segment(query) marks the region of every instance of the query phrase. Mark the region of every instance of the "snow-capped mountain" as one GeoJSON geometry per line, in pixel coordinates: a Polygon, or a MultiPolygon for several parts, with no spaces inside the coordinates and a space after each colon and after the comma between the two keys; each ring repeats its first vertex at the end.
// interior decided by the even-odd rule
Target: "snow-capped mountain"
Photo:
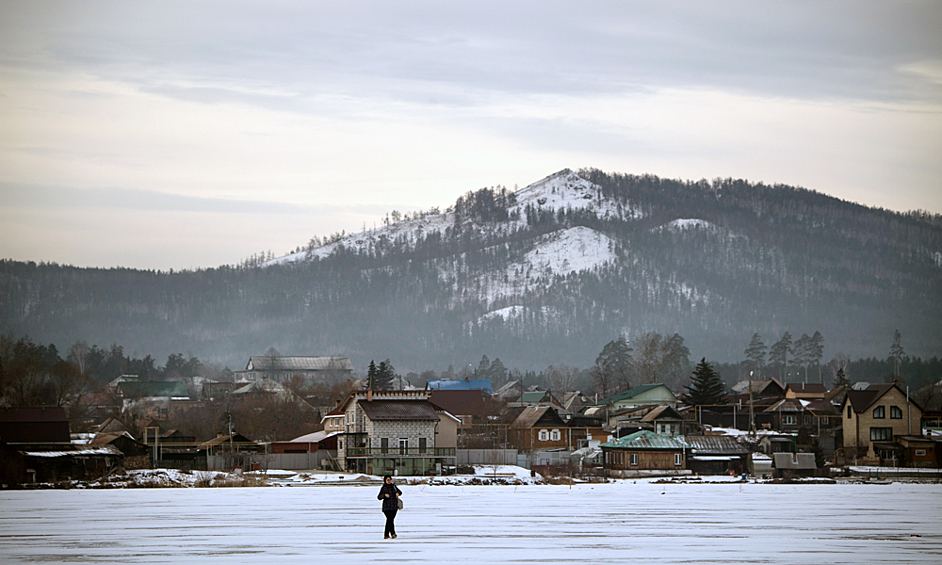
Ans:
{"type": "MultiPolygon", "coordinates": [[[[541,281],[547,286],[552,285],[556,276],[591,271],[613,261],[618,243],[603,233],[581,226],[563,228],[531,238],[529,246],[521,256],[504,265],[478,272],[479,298],[489,306],[514,297],[541,281]]],[[[601,197],[601,188],[567,169],[540,180],[514,193],[513,203],[507,205],[508,220],[499,224],[489,223],[473,227],[479,237],[485,239],[499,237],[525,229],[536,213],[555,215],[558,210],[585,212],[606,220],[636,219],[643,216],[639,210],[629,205],[621,206],[601,197]]],[[[348,235],[330,244],[277,258],[265,263],[266,267],[330,257],[338,253],[368,254],[392,242],[402,242],[408,246],[433,234],[442,236],[455,228],[457,211],[451,209],[442,213],[394,223],[379,228],[348,235]]],[[[440,275],[443,280],[450,280],[456,295],[461,293],[459,278],[454,276],[454,269],[466,258],[466,253],[460,253],[450,259],[436,261],[443,266],[451,262],[453,269],[443,268],[440,275]]],[[[484,251],[499,251],[494,247],[485,247],[484,251]]]]}
{"type": "MultiPolygon", "coordinates": [[[[514,193],[515,203],[508,206],[509,217],[515,218],[497,226],[481,226],[482,232],[505,232],[525,228],[528,221],[528,209],[553,212],[557,210],[576,210],[585,211],[605,219],[628,219],[641,217],[641,211],[631,206],[616,206],[611,200],[601,198],[601,188],[586,180],[566,168],[514,193]]],[[[327,245],[273,259],[265,264],[267,266],[327,257],[341,250],[357,253],[366,253],[386,242],[400,240],[414,242],[431,234],[443,234],[455,224],[455,210],[448,210],[442,213],[407,220],[349,235],[327,245]]],[[[579,241],[572,242],[584,247],[579,241]]]]}
{"type": "Polygon", "coordinates": [[[465,194],[448,209],[333,239],[330,243],[254,266],[230,267],[169,275],[137,271],[58,268],[7,262],[0,265],[0,313],[6,330],[27,333],[42,341],[115,343],[160,355],[181,350],[235,364],[274,345],[283,354],[343,354],[360,366],[372,358],[393,358],[399,368],[442,367],[476,361],[483,354],[501,358],[507,366],[542,368],[553,362],[588,367],[605,344],[616,337],[650,331],[682,335],[694,356],[738,361],[753,332],[772,342],[788,330],[793,336],[819,331],[825,336],[826,354],[883,355],[896,328],[906,337],[908,354],[931,356],[942,351],[942,220],[923,214],[900,214],[851,204],[804,189],[727,179],[693,182],[568,168],[514,192],[494,187],[465,194]]]}

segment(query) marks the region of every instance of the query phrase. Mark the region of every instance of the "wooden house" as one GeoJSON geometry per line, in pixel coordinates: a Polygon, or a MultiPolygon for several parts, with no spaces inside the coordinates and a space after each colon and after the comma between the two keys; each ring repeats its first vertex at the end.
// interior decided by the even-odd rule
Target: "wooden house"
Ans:
{"type": "Polygon", "coordinates": [[[527,406],[509,427],[509,440],[512,445],[521,452],[528,453],[534,451],[540,451],[564,448],[571,446],[567,422],[562,419],[555,408],[550,406],[527,406]]]}
{"type": "Polygon", "coordinates": [[[687,445],[678,439],[662,435],[647,430],[643,430],[600,445],[603,452],[603,466],[607,475],[614,477],[625,478],[637,476],[664,474],[670,475],[691,474],[686,468],[685,454],[687,445]]]}

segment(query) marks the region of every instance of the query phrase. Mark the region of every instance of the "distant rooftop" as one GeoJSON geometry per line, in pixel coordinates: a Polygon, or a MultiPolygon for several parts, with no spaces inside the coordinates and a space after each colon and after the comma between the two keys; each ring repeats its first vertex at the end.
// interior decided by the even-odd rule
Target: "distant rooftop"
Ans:
{"type": "Polygon", "coordinates": [[[325,356],[321,357],[307,356],[251,356],[246,367],[245,371],[328,371],[332,370],[343,371],[353,371],[353,366],[348,357],[339,357],[325,356]]]}
{"type": "Polygon", "coordinates": [[[480,390],[489,394],[493,394],[490,379],[437,379],[427,381],[427,389],[434,390],[480,390]]]}

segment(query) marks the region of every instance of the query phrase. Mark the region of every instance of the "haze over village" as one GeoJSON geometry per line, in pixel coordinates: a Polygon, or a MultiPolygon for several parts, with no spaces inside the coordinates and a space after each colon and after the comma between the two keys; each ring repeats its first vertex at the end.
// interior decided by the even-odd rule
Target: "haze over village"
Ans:
{"type": "Polygon", "coordinates": [[[942,546],[942,300],[942,171],[936,149],[942,141],[942,10],[933,2],[646,4],[351,2],[144,5],[8,1],[0,9],[0,506],[0,556],[8,563],[241,561],[291,563],[333,557],[354,562],[539,562],[581,559],[755,563],[870,562],[875,542],[898,563],[934,563],[942,546]]]}

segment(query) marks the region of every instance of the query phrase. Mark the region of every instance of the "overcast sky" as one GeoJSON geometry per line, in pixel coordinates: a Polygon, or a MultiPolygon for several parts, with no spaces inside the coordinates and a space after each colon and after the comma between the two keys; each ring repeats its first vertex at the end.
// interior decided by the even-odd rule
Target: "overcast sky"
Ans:
{"type": "Polygon", "coordinates": [[[730,177],[803,186],[847,200],[898,210],[942,211],[942,2],[833,2],[440,2],[0,2],[0,257],[88,266],[176,269],[229,265],[263,249],[280,255],[317,236],[374,225],[387,212],[445,207],[466,191],[488,186],[522,187],[563,168],[595,167],[607,171],[687,179],[730,177]]]}

